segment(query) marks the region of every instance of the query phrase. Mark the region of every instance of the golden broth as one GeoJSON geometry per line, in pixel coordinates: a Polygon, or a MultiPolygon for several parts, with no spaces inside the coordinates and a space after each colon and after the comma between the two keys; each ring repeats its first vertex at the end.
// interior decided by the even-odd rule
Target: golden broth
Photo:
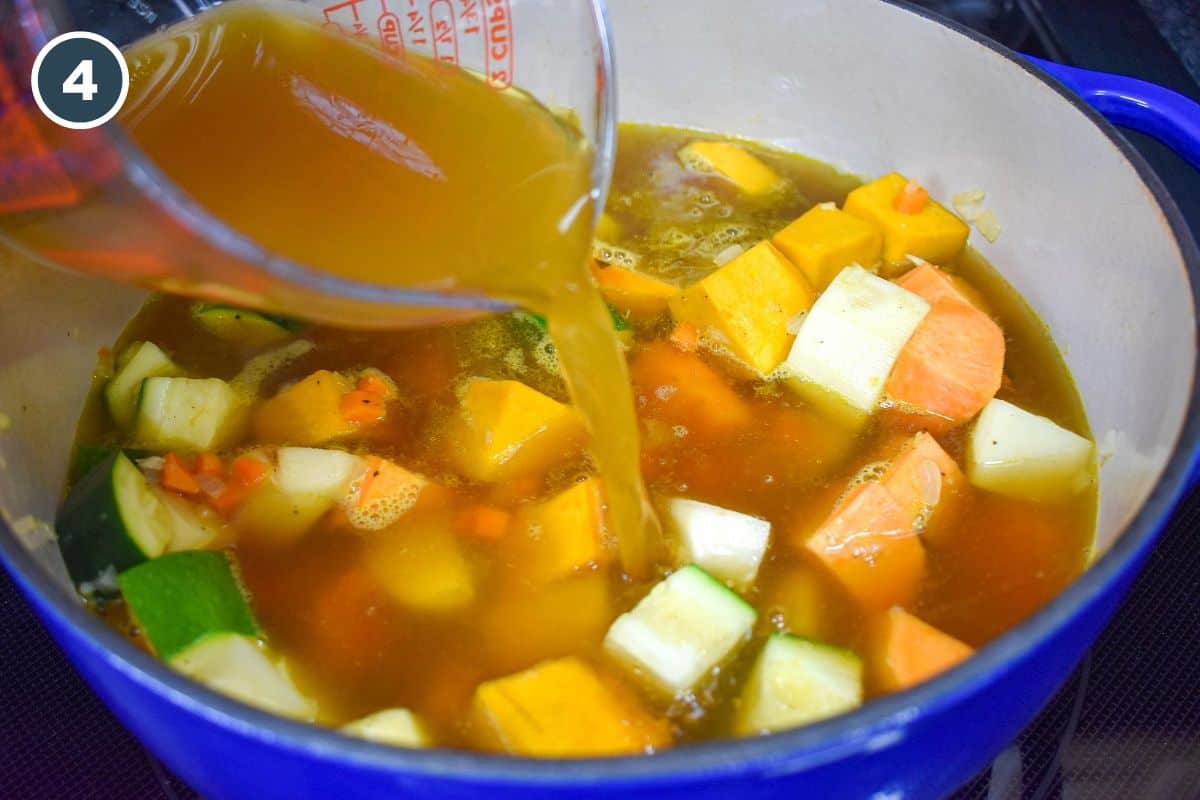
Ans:
{"type": "MultiPolygon", "coordinates": [[[[465,717],[476,685],[554,656],[576,654],[597,658],[608,624],[642,597],[652,583],[630,580],[613,567],[588,569],[546,586],[525,573],[528,541],[514,533],[495,541],[463,539],[477,584],[477,598],[466,610],[435,616],[407,611],[387,599],[363,565],[373,534],[353,531],[330,515],[306,536],[283,549],[266,545],[256,531],[245,531],[235,546],[236,560],[270,644],[290,659],[306,690],[319,700],[321,721],[335,725],[391,705],[409,707],[432,722],[442,745],[477,746],[465,717]]],[[[771,520],[774,536],[755,587],[743,595],[759,610],[757,635],[780,629],[851,647],[861,647],[865,622],[849,598],[788,543],[826,516],[848,481],[895,439],[897,422],[881,414],[862,435],[847,437],[778,384],[743,378],[718,356],[700,356],[753,411],[756,424],[732,437],[709,435],[697,428],[675,435],[681,420],[651,398],[655,383],[640,381],[639,359],[667,345],[668,325],[662,319],[637,325],[629,352],[643,442],[642,473],[654,496],[690,496],[771,520]]],[[[566,390],[543,341],[507,316],[436,329],[364,333],[314,326],[300,334],[315,343],[314,350],[271,377],[264,394],[317,369],[380,368],[396,381],[403,403],[395,418],[353,446],[396,459],[450,488],[440,507],[419,508],[397,526],[400,533],[418,524],[444,525],[452,510],[482,501],[514,510],[551,493],[592,468],[583,456],[529,487],[467,484],[455,475],[448,459],[456,443],[441,435],[442,423],[458,403],[457,387],[477,376],[517,379],[562,400],[566,390]]],[[[859,181],[796,155],[745,144],[789,182],[787,191],[769,200],[748,198],[719,178],[685,172],[674,156],[679,147],[704,133],[626,124],[620,131],[620,153],[608,209],[622,233],[612,244],[642,254],[642,269],[684,284],[713,269],[710,256],[733,243],[752,243],[774,232],[817,202],[840,201],[859,181]]],[[[914,613],[968,643],[979,646],[1031,614],[1082,570],[1089,552],[1095,515],[1094,489],[1057,506],[1035,506],[968,489],[963,520],[930,554],[914,613]]],[[[1084,435],[1088,430],[1078,394],[1046,330],[1016,293],[976,254],[969,253],[949,268],[976,286],[1007,336],[1006,384],[999,394],[1084,435]]],[[[255,350],[215,341],[194,324],[186,300],[160,297],[147,305],[121,339],[155,341],[194,374],[231,377],[255,350]]],[[[749,666],[745,655],[727,666],[706,695],[667,708],[678,742],[729,735],[733,688],[749,666]]],[[[120,441],[95,405],[85,415],[80,441],[120,441]]],[[[961,464],[964,444],[961,430],[940,440],[961,464]]],[[[608,385],[606,403],[625,402],[617,386],[608,385]]],[[[638,452],[631,436],[615,443],[627,453],[638,452]]]]}
{"type": "Polygon", "coordinates": [[[241,1],[223,5],[136,43],[127,52],[132,87],[119,121],[132,138],[163,172],[214,215],[267,249],[323,272],[371,283],[482,293],[530,308],[549,317],[572,396],[594,434],[592,451],[607,486],[612,522],[627,570],[645,575],[658,539],[657,523],[636,476],[635,425],[624,366],[603,303],[587,275],[592,154],[577,132],[519,91],[497,91],[470,73],[413,55],[399,60],[361,41],[325,30],[296,5],[241,1]]]}

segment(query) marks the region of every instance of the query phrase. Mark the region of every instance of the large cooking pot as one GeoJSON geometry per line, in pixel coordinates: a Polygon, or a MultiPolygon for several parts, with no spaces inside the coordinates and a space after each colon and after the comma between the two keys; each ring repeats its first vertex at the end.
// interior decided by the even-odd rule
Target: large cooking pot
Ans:
{"type": "MultiPolygon", "coordinates": [[[[1096,558],[1087,572],[1041,612],[993,642],[962,666],[907,692],[877,700],[848,715],[793,731],[759,738],[686,747],[650,758],[557,762],[387,748],[258,712],[196,686],[137,649],[82,608],[61,581],[38,565],[37,551],[53,547],[33,518],[52,519],[71,436],[98,344],[110,342],[141,299],[137,292],[8,261],[0,287],[0,408],[13,418],[1,439],[0,501],[9,527],[0,533],[3,562],[78,670],[147,747],[206,796],[286,799],[344,797],[539,797],[570,789],[579,797],[748,797],[752,796],[916,798],[941,796],[974,774],[1007,744],[1056,690],[1114,611],[1186,483],[1197,441],[1195,283],[1200,258],[1194,242],[1160,183],[1116,131],[1037,67],[1003,49],[912,10],[871,0],[739,0],[612,0],[622,118],[708,128],[773,141],[869,176],[895,169],[918,176],[938,195],[983,188],[1005,231],[995,244],[974,240],[1045,320],[1073,371],[1103,453],[1096,558]]],[[[518,36],[550,35],[525,29],[518,36]]]]}

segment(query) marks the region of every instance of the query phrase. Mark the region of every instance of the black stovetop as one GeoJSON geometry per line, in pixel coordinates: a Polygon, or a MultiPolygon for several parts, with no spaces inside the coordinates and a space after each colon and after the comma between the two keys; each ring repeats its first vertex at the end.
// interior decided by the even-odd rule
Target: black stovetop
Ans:
{"type": "MultiPolygon", "coordinates": [[[[1188,800],[1200,797],[1200,585],[1200,489],[1184,501],[1115,620],[1041,715],[990,767],[953,795],[956,800],[1188,800]]],[[[71,669],[6,577],[0,572],[0,798],[8,800],[55,798],[190,799],[195,794],[157,762],[114,718],[71,669]]],[[[1021,51],[1085,67],[1137,75],[1200,99],[1200,0],[928,0],[918,3],[946,13],[1021,51]]],[[[1200,174],[1157,142],[1136,133],[1128,136],[1163,179],[1195,232],[1200,236],[1200,174]]]]}

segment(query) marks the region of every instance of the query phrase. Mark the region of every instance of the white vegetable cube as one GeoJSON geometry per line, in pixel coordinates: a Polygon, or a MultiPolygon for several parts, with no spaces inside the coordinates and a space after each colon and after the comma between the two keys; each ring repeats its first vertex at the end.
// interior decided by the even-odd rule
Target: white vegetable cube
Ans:
{"type": "Polygon", "coordinates": [[[1092,442],[1059,426],[1048,419],[1031,413],[1003,400],[993,399],[981,412],[968,438],[968,476],[972,484],[983,489],[1011,497],[1039,502],[1058,500],[1077,494],[1091,482],[1093,476],[1094,446],[1092,442]]]}
{"type": "Polygon", "coordinates": [[[755,517],[698,501],[684,498],[676,498],[669,501],[668,512],[679,538],[680,556],[683,563],[694,563],[712,575],[740,589],[748,588],[754,581],[768,546],[771,526],[769,522],[755,517]]]}
{"type": "Polygon", "coordinates": [[[903,347],[929,310],[929,303],[922,298],[857,266],[850,266],[841,271],[805,316],[783,368],[798,390],[814,387],[839,398],[859,413],[872,413],[878,404],[888,377],[903,347]]]}
{"type": "Polygon", "coordinates": [[[605,636],[604,647],[611,655],[654,687],[672,695],[686,693],[698,685],[711,671],[729,658],[748,640],[756,619],[755,610],[735,593],[697,566],[690,565],[675,572],[657,585],[631,610],[616,619],[605,636]]]}
{"type": "Polygon", "coordinates": [[[358,456],[339,450],[304,447],[280,447],[277,453],[277,468],[274,480],[284,492],[290,495],[327,499],[330,504],[343,498],[352,481],[361,474],[364,468],[364,460],[358,456]]]}
{"type": "Polygon", "coordinates": [[[863,668],[860,659],[848,650],[785,634],[775,634],[770,637],[759,656],[738,700],[736,731],[742,736],[785,729],[813,722],[845,712],[861,705],[863,698],[863,668]]]}
{"type": "Polygon", "coordinates": [[[343,726],[341,730],[347,734],[368,740],[398,747],[417,748],[428,747],[431,743],[431,738],[422,720],[409,709],[395,708],[377,712],[343,726]]]}

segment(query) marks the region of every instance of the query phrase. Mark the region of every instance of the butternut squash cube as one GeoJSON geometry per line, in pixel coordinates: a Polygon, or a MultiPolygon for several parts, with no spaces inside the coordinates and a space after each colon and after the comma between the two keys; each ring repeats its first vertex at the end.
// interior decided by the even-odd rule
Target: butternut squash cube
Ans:
{"type": "Polygon", "coordinates": [[[787,331],[789,319],[813,306],[815,294],[803,275],[770,242],[760,242],[668,302],[676,321],[693,323],[704,338],[725,348],[757,374],[763,377],[773,371],[786,357],[794,336],[787,331]]]}
{"type": "Polygon", "coordinates": [[[457,415],[448,432],[448,440],[452,448],[451,457],[458,470],[471,479],[486,482],[498,482],[529,474],[537,474],[577,454],[586,439],[586,430],[583,420],[575,410],[517,381],[478,379],[468,385],[457,415]]]}
{"type": "Polygon", "coordinates": [[[532,553],[527,566],[527,574],[534,581],[548,581],[563,577],[588,564],[607,561],[607,554],[603,544],[603,508],[599,482],[593,477],[574,485],[544,502],[525,507],[520,514],[520,524],[528,533],[532,542],[532,553]]]}
{"type": "Polygon", "coordinates": [[[747,194],[762,195],[777,189],[781,183],[780,177],[759,159],[740,146],[731,142],[694,141],[682,148],[677,154],[679,161],[687,168],[702,172],[714,172],[726,178],[747,194]]]}
{"type": "Polygon", "coordinates": [[[404,522],[369,536],[365,556],[367,568],[381,587],[393,600],[411,610],[435,614],[459,611],[471,605],[475,598],[475,583],[473,571],[452,531],[449,518],[434,515],[412,522],[404,522]]]}
{"type": "Polygon", "coordinates": [[[656,316],[665,312],[668,307],[668,300],[679,293],[678,288],[662,280],[616,265],[602,266],[592,261],[592,274],[606,300],[621,313],[644,318],[656,316]]]}
{"type": "Polygon", "coordinates": [[[937,202],[930,200],[918,214],[901,213],[894,206],[895,200],[909,180],[895,172],[851,191],[844,204],[845,212],[875,224],[883,230],[883,257],[887,262],[900,263],[910,254],[935,263],[944,263],[959,255],[966,243],[969,232],[968,225],[937,202]]]}
{"type": "Polygon", "coordinates": [[[956,665],[974,653],[970,646],[941,631],[898,607],[894,607],[869,623],[866,647],[869,679],[874,690],[891,692],[907,689],[956,665]]]}
{"type": "Polygon", "coordinates": [[[771,241],[804,275],[813,288],[820,292],[835,278],[842,268],[855,263],[869,268],[880,259],[883,243],[883,234],[875,224],[834,208],[816,206],[775,234],[771,241]]]}
{"type": "Polygon", "coordinates": [[[287,444],[318,446],[355,432],[359,426],[342,416],[340,406],[343,396],[355,387],[346,376],[326,370],[319,370],[258,405],[253,414],[254,439],[262,443],[287,444]]]}
{"type": "Polygon", "coordinates": [[[539,663],[523,672],[481,683],[475,691],[471,718],[475,733],[481,743],[494,749],[516,755],[564,758],[646,753],[670,743],[671,733],[667,724],[650,716],[633,697],[603,678],[585,662],[575,656],[539,663]]]}

